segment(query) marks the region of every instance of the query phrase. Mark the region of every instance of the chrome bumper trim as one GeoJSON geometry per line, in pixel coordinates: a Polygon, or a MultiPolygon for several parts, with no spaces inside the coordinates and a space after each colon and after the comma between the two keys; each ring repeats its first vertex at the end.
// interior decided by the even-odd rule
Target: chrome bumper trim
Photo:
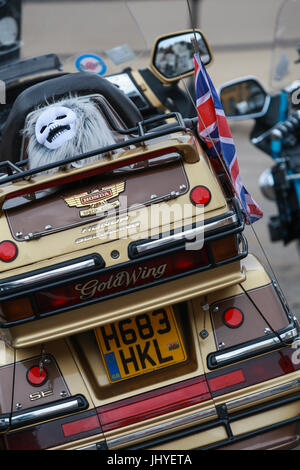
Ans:
{"type": "Polygon", "coordinates": [[[85,409],[88,405],[88,404],[83,396],[80,395],[75,397],[69,398],[60,402],[56,402],[39,408],[33,409],[29,409],[28,411],[20,412],[13,414],[11,418],[7,415],[0,417],[0,431],[4,431],[11,427],[12,428],[17,428],[56,417],[62,415],[68,414],[85,409]]]}
{"type": "Polygon", "coordinates": [[[8,282],[0,283],[0,293],[4,293],[22,286],[26,287],[27,285],[31,285],[39,282],[48,280],[54,277],[56,278],[73,272],[92,267],[96,265],[95,259],[90,259],[86,260],[72,264],[67,265],[62,267],[44,272],[8,282]]]}
{"type": "Polygon", "coordinates": [[[136,431],[132,433],[128,433],[124,436],[119,437],[110,439],[107,439],[107,443],[108,449],[121,445],[128,444],[133,441],[141,439],[145,439],[154,435],[160,433],[164,431],[171,431],[179,426],[190,424],[200,419],[208,418],[212,417],[217,416],[216,408],[209,408],[209,409],[192,414],[181,418],[175,419],[166,423],[153,426],[147,428],[140,431],[136,431]]]}
{"type": "Polygon", "coordinates": [[[222,219],[206,224],[203,223],[202,225],[193,229],[187,230],[183,232],[173,234],[173,235],[159,239],[144,243],[145,244],[136,245],[135,249],[138,254],[146,254],[148,251],[160,248],[166,245],[170,245],[179,241],[191,241],[201,234],[228,226],[238,222],[238,218],[236,214],[233,214],[222,219]]]}
{"type": "Polygon", "coordinates": [[[83,451],[88,450],[88,451],[92,450],[96,451],[103,450],[107,450],[106,442],[104,441],[97,441],[97,443],[88,444],[80,447],[78,447],[75,449],[73,450],[83,451]]]}
{"type": "MultiPolygon", "coordinates": [[[[259,341],[250,345],[233,350],[233,351],[216,354],[214,356],[214,360],[218,365],[224,363],[222,362],[231,361],[237,359],[241,359],[242,357],[259,350],[271,346],[275,345],[280,344],[279,338],[275,336],[275,337],[268,339],[259,341]]],[[[282,334],[279,337],[283,340],[290,340],[297,337],[298,333],[296,328],[294,328],[282,334]]]]}
{"type": "Polygon", "coordinates": [[[248,395],[244,397],[233,400],[226,402],[226,406],[228,410],[234,410],[234,409],[244,405],[249,405],[258,401],[262,399],[269,398],[280,393],[292,391],[300,388],[300,378],[295,380],[294,380],[265,390],[248,395]]]}
{"type": "Polygon", "coordinates": [[[78,451],[85,450],[98,450],[97,448],[97,444],[95,443],[93,444],[92,444],[81,447],[76,448],[75,450],[80,450],[78,451]]]}

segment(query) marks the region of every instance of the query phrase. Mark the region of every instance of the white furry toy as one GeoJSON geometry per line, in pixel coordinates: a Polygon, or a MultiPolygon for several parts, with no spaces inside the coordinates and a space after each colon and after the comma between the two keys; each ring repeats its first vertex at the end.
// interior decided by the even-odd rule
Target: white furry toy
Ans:
{"type": "MultiPolygon", "coordinates": [[[[115,142],[113,135],[99,110],[93,102],[87,97],[73,97],[39,108],[32,112],[27,120],[23,133],[28,140],[27,151],[29,163],[29,169],[33,169],[47,164],[52,163],[102,147],[114,144],[115,142]]],[[[106,155],[102,154],[72,163],[71,165],[77,168],[100,159],[106,155]]],[[[57,169],[47,171],[51,173],[59,170],[57,169]]]]}

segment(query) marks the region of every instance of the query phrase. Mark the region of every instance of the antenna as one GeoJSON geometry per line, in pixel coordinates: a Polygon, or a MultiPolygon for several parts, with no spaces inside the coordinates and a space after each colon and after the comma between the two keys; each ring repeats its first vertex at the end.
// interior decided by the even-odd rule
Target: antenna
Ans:
{"type": "Polygon", "coordinates": [[[133,12],[129,5],[127,0],[124,0],[125,7],[126,7],[131,17],[143,39],[143,40],[147,50],[148,47],[148,44],[142,28],[139,22],[133,12]]]}
{"type": "Polygon", "coordinates": [[[186,0],[188,8],[190,19],[191,25],[194,33],[194,37],[191,41],[194,49],[194,52],[200,54],[200,50],[196,35],[195,27],[194,23],[191,9],[190,5],[189,0],[186,0]]]}

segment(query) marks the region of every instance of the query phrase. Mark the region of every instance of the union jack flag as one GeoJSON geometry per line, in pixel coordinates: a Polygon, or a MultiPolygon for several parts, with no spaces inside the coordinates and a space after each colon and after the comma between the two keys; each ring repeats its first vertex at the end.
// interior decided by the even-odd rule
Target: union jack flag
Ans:
{"type": "Polygon", "coordinates": [[[206,144],[206,152],[212,159],[222,157],[232,181],[233,186],[244,213],[247,225],[261,218],[264,214],[243,185],[239,171],[239,167],[234,143],[225,114],[218,95],[210,78],[202,62],[198,53],[194,54],[195,70],[196,103],[198,116],[198,132],[201,139],[206,144]]]}

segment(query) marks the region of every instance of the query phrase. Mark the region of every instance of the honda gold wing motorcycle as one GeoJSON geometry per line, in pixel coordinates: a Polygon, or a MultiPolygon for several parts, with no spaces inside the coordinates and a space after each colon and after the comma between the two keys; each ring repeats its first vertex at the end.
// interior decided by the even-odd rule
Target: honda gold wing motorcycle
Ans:
{"type": "Polygon", "coordinates": [[[246,77],[224,84],[220,89],[222,103],[229,119],[254,119],[254,125],[250,137],[252,143],[272,158],[272,167],[264,171],[261,176],[259,182],[263,195],[276,203],[277,214],[271,217],[268,223],[270,238],[272,242],[281,241],[286,245],[292,241],[300,241],[300,189],[299,130],[300,122],[299,99],[299,35],[296,20],[300,14],[300,2],[295,0],[288,0],[283,2],[278,11],[274,36],[270,82],[270,93],[266,92],[262,84],[254,77],[246,77]]]}
{"type": "MultiPolygon", "coordinates": [[[[155,42],[143,22],[151,13],[146,1],[141,15],[137,5],[95,2],[90,6],[75,2],[70,17],[70,32],[58,27],[69,3],[59,2],[56,13],[57,24],[51,29],[44,26],[43,44],[30,41],[32,29],[24,30],[22,60],[1,65],[0,79],[6,83],[6,103],[1,105],[0,190],[0,304],[1,326],[0,383],[0,445],[3,450],[82,450],[263,449],[292,448],[299,443],[299,352],[295,346],[299,333],[298,324],[278,287],[257,258],[249,253],[244,233],[244,217],[222,164],[210,161],[196,131],[198,119],[188,94],[180,84],[194,75],[192,39],[196,36],[203,63],[208,65],[213,55],[202,32],[187,30],[170,19],[162,32],[158,23],[155,42]],[[92,43],[81,34],[78,47],[77,17],[94,35],[92,43]],[[112,17],[122,26],[111,34],[107,29],[112,17]],[[49,54],[47,36],[51,30],[50,47],[57,46],[58,54],[49,54]],[[73,33],[73,42],[59,39],[73,33]]],[[[52,16],[46,14],[47,2],[33,4],[44,21],[52,16]]],[[[176,15],[176,22],[188,17],[184,1],[176,15]]],[[[31,6],[27,3],[22,14],[29,18],[31,6]]],[[[169,11],[162,0],[160,14],[169,11]]]]}

